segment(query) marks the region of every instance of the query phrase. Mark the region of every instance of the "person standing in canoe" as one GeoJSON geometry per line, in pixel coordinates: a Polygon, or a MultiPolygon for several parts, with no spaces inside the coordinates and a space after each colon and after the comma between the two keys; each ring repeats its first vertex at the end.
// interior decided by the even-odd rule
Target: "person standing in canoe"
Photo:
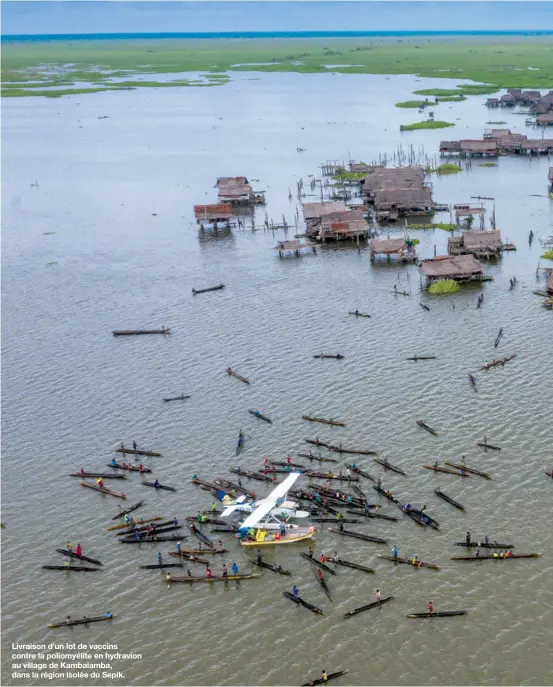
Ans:
{"type": "Polygon", "coordinates": [[[428,603],[428,609],[429,613],[433,614],[434,613],[434,609],[433,602],[430,600],[428,603]]]}
{"type": "Polygon", "coordinates": [[[212,578],[212,572],[209,566],[210,565],[206,565],[206,577],[208,578],[212,578]]]}
{"type": "MultiPolygon", "coordinates": [[[[109,464],[111,466],[117,467],[117,460],[116,462],[115,458],[112,458],[109,464]]],[[[82,472],[82,467],[81,470],[82,472]]]]}
{"type": "Polygon", "coordinates": [[[170,582],[172,578],[172,577],[170,573],[166,573],[166,577],[165,578],[167,582],[170,582]]]}
{"type": "Polygon", "coordinates": [[[324,581],[325,578],[324,573],[322,569],[317,569],[317,574],[318,578],[320,581],[324,581]]]}
{"type": "Polygon", "coordinates": [[[78,556],[81,556],[82,554],[82,549],[80,545],[80,543],[77,543],[75,550],[75,554],[78,556]]]}
{"type": "Polygon", "coordinates": [[[180,556],[181,554],[181,544],[182,543],[178,542],[176,544],[176,550],[178,555],[180,556]]]}
{"type": "Polygon", "coordinates": [[[298,597],[299,595],[300,589],[295,585],[294,584],[292,592],[294,597],[298,597]]]}
{"type": "Polygon", "coordinates": [[[471,537],[470,532],[467,532],[466,535],[466,542],[467,546],[470,545],[471,541],[471,537]]]}
{"type": "Polygon", "coordinates": [[[340,520],[339,525],[339,531],[342,532],[344,531],[344,527],[342,522],[340,520]]]}
{"type": "Polygon", "coordinates": [[[103,479],[101,477],[96,480],[96,481],[99,488],[103,489],[104,487],[103,479]]]}
{"type": "Polygon", "coordinates": [[[217,506],[215,502],[212,502],[211,509],[212,513],[216,511],[217,510],[217,506]]]}
{"type": "Polygon", "coordinates": [[[162,556],[161,552],[158,552],[157,555],[157,561],[159,565],[162,565],[163,563],[162,556]]]}
{"type": "Polygon", "coordinates": [[[133,450],[137,451],[135,450],[137,450],[137,445],[136,441],[133,441],[133,450]]]}
{"type": "Polygon", "coordinates": [[[328,679],[328,676],[326,671],[324,669],[322,672],[322,678],[325,683],[328,679]]]}
{"type": "Polygon", "coordinates": [[[262,561],[262,554],[260,550],[258,549],[256,553],[256,559],[257,563],[261,563],[262,561]]]}
{"type": "Polygon", "coordinates": [[[64,566],[67,568],[71,567],[70,566],[70,562],[66,560],[64,562],[64,566]]]}
{"type": "Polygon", "coordinates": [[[396,559],[397,559],[399,555],[399,551],[397,545],[394,545],[393,549],[392,550],[393,558],[396,559]]]}
{"type": "Polygon", "coordinates": [[[376,589],[375,593],[375,597],[376,601],[380,604],[381,600],[381,593],[379,589],[376,589]]]}
{"type": "Polygon", "coordinates": [[[73,551],[73,547],[70,541],[69,540],[66,544],[66,549],[69,551],[73,551]]]}
{"type": "Polygon", "coordinates": [[[236,563],[234,561],[231,568],[233,576],[234,575],[238,575],[238,567],[236,563]]]}
{"type": "Polygon", "coordinates": [[[321,563],[325,563],[327,560],[327,558],[324,553],[321,553],[320,558],[321,559],[319,559],[321,563]]]}
{"type": "Polygon", "coordinates": [[[313,555],[314,551],[312,546],[310,545],[308,549],[308,551],[307,555],[311,558],[313,558],[313,555]]]}
{"type": "Polygon", "coordinates": [[[339,522],[341,518],[341,514],[338,510],[336,513],[336,522],[339,522]]]}
{"type": "Polygon", "coordinates": [[[224,577],[228,577],[228,569],[226,564],[223,564],[222,569],[222,576],[224,577]]]}
{"type": "Polygon", "coordinates": [[[291,465],[292,461],[291,457],[292,456],[288,455],[286,460],[288,465],[291,465]]]}

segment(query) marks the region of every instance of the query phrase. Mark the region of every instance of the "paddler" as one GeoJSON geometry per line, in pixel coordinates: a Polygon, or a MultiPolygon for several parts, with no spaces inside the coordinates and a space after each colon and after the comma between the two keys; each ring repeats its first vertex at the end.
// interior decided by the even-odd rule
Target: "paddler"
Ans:
{"type": "Polygon", "coordinates": [[[418,566],[419,565],[419,561],[417,555],[414,555],[411,561],[412,564],[416,566],[418,566]]]}
{"type": "Polygon", "coordinates": [[[170,573],[166,573],[166,577],[165,578],[167,582],[170,582],[172,578],[172,577],[170,573]]]}
{"type": "Polygon", "coordinates": [[[258,549],[256,553],[256,559],[257,563],[261,563],[262,561],[262,554],[260,550],[258,549]]]}
{"type": "Polygon", "coordinates": [[[324,669],[322,672],[322,678],[325,683],[328,679],[328,676],[326,671],[324,669]]]}
{"type": "Polygon", "coordinates": [[[112,613],[111,615],[110,611],[107,611],[105,615],[106,618],[109,619],[112,617],[112,613]]]}
{"type": "Polygon", "coordinates": [[[161,565],[163,564],[162,555],[159,551],[157,554],[157,561],[159,565],[161,565]]]}
{"type": "Polygon", "coordinates": [[[431,599],[428,603],[428,609],[429,613],[433,614],[434,612],[434,607],[432,602],[431,599]]]}
{"type": "Polygon", "coordinates": [[[197,519],[198,522],[202,522],[203,515],[202,514],[200,510],[198,510],[197,519]]]}
{"type": "Polygon", "coordinates": [[[178,555],[180,556],[181,554],[181,544],[182,543],[178,542],[176,544],[176,550],[178,555]]]}
{"type": "Polygon", "coordinates": [[[69,540],[66,544],[66,549],[69,551],[73,551],[73,547],[70,541],[69,540]]]}
{"type": "MultiPolygon", "coordinates": [[[[112,458],[109,464],[111,466],[117,467],[117,460],[116,462],[115,458],[112,458]]],[[[81,470],[82,472],[82,467],[81,470]]]]}
{"type": "Polygon", "coordinates": [[[396,559],[397,559],[399,555],[399,551],[397,545],[394,545],[393,549],[392,550],[393,558],[396,559]]]}
{"type": "Polygon", "coordinates": [[[66,560],[64,562],[64,566],[67,568],[69,568],[70,564],[70,562],[66,560]]]}
{"type": "Polygon", "coordinates": [[[206,565],[206,577],[208,578],[212,578],[212,572],[209,566],[210,565],[206,565]]]}
{"type": "Polygon", "coordinates": [[[341,514],[338,510],[336,513],[336,521],[339,522],[341,518],[341,514]]]}
{"type": "Polygon", "coordinates": [[[234,575],[238,575],[238,571],[239,572],[237,564],[234,561],[231,567],[232,573],[234,575]]]}
{"type": "Polygon", "coordinates": [[[438,468],[438,461],[435,461],[434,466],[434,468],[438,468]]]}
{"type": "Polygon", "coordinates": [[[143,472],[145,470],[144,466],[140,463],[138,467],[138,471],[141,472],[143,472]]]}
{"type": "Polygon", "coordinates": [[[228,577],[228,569],[226,565],[227,564],[223,564],[222,569],[222,576],[224,577],[228,577]]]}
{"type": "Polygon", "coordinates": [[[292,456],[288,455],[286,460],[288,465],[291,465],[292,461],[291,457],[292,456]]]}
{"type": "Polygon", "coordinates": [[[321,559],[319,559],[321,563],[325,563],[327,560],[327,558],[324,553],[321,553],[320,558],[321,559]]]}
{"type": "Polygon", "coordinates": [[[96,480],[98,488],[104,488],[104,486],[103,479],[101,477],[96,480]]]}
{"type": "Polygon", "coordinates": [[[314,551],[312,546],[310,545],[308,549],[308,551],[307,555],[311,558],[313,558],[313,555],[314,551]]]}
{"type": "Polygon", "coordinates": [[[339,531],[342,532],[344,531],[344,527],[342,522],[340,520],[339,525],[339,531]]]}
{"type": "Polygon", "coordinates": [[[216,543],[215,548],[217,551],[223,551],[224,547],[222,540],[218,540],[216,543]]]}
{"type": "Polygon", "coordinates": [[[295,585],[294,584],[292,592],[294,597],[298,597],[299,595],[300,589],[295,585]]]}
{"type": "Polygon", "coordinates": [[[318,578],[320,581],[324,581],[325,578],[324,573],[322,569],[317,569],[317,574],[318,578]]]}
{"type": "Polygon", "coordinates": [[[81,556],[82,554],[82,549],[79,543],[78,542],[75,549],[75,553],[77,556],[81,556]]]}
{"type": "Polygon", "coordinates": [[[156,479],[158,478],[156,478],[153,485],[155,489],[156,488],[159,488],[160,484],[158,480],[156,479]]]}
{"type": "Polygon", "coordinates": [[[136,441],[133,441],[133,450],[137,451],[135,450],[137,450],[137,445],[136,441]]]}
{"type": "Polygon", "coordinates": [[[212,502],[211,509],[212,512],[215,512],[217,509],[216,503],[214,502],[212,502]]]}
{"type": "Polygon", "coordinates": [[[281,522],[279,528],[281,537],[285,537],[286,535],[286,526],[284,522],[281,522]]]}
{"type": "Polygon", "coordinates": [[[376,589],[375,594],[375,598],[378,603],[382,602],[381,601],[381,594],[379,589],[376,589]]]}
{"type": "Polygon", "coordinates": [[[468,547],[471,543],[471,537],[470,532],[467,532],[466,535],[466,544],[468,547]]]}
{"type": "Polygon", "coordinates": [[[265,458],[263,463],[264,467],[269,467],[270,464],[268,458],[265,458]]]}

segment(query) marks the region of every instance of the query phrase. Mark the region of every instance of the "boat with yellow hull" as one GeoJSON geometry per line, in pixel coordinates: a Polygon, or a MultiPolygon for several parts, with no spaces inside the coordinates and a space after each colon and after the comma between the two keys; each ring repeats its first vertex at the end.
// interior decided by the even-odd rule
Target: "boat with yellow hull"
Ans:
{"type": "Polygon", "coordinates": [[[255,547],[267,545],[278,545],[289,544],[310,539],[312,538],[315,533],[315,529],[313,528],[305,532],[288,536],[280,537],[278,533],[271,534],[265,530],[259,530],[257,531],[255,540],[245,540],[240,542],[241,546],[253,546],[255,547]]]}

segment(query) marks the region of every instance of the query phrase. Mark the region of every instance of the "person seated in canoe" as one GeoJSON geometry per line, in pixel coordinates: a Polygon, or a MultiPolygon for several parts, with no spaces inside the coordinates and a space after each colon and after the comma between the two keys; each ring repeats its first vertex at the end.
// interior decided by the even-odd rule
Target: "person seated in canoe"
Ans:
{"type": "Polygon", "coordinates": [[[470,532],[467,532],[466,535],[466,542],[467,546],[471,544],[471,536],[470,532]]]}
{"type": "Polygon", "coordinates": [[[262,561],[262,554],[260,550],[258,549],[256,553],[256,559],[257,563],[261,563],[262,561]]]}
{"type": "Polygon", "coordinates": [[[417,555],[413,555],[413,557],[411,561],[412,564],[417,566],[419,565],[419,561],[417,555]]]}
{"type": "Polygon", "coordinates": [[[139,540],[141,539],[141,534],[137,527],[134,530],[134,534],[136,539],[139,540]]]}
{"type": "Polygon", "coordinates": [[[227,373],[231,374],[232,372],[232,368],[230,367],[228,367],[226,371],[227,371],[227,373]]]}
{"type": "Polygon", "coordinates": [[[157,555],[157,561],[159,565],[162,565],[163,563],[162,556],[161,552],[158,552],[157,555]]]}
{"type": "Polygon", "coordinates": [[[263,463],[264,467],[269,467],[270,464],[268,458],[265,458],[263,463]]]}
{"type": "Polygon", "coordinates": [[[406,505],[405,508],[406,511],[410,511],[412,506],[411,505],[410,503],[406,505]]]}
{"type": "Polygon", "coordinates": [[[138,471],[141,472],[145,470],[144,466],[140,463],[138,467],[138,471]]]}
{"type": "Polygon", "coordinates": [[[321,559],[319,559],[321,563],[325,563],[327,560],[327,558],[324,553],[321,553],[320,558],[321,559]]]}
{"type": "Polygon", "coordinates": [[[108,619],[112,618],[112,613],[111,615],[110,611],[107,611],[105,615],[106,618],[108,619]]]}
{"type": "Polygon", "coordinates": [[[103,479],[101,477],[96,480],[98,488],[104,488],[104,486],[103,479]]]}
{"type": "Polygon", "coordinates": [[[505,558],[509,558],[513,556],[513,552],[509,550],[505,552],[505,558]]]}
{"type": "Polygon", "coordinates": [[[75,550],[75,554],[78,556],[81,556],[82,554],[82,549],[80,545],[80,543],[77,543],[75,550]]]}
{"type": "Polygon", "coordinates": [[[294,597],[298,597],[299,595],[300,590],[299,589],[296,585],[294,585],[292,591],[294,597]]]}
{"type": "Polygon", "coordinates": [[[385,491],[385,495],[389,497],[393,496],[392,495],[392,493],[389,489],[385,491]]]}
{"type": "Polygon", "coordinates": [[[124,522],[128,525],[130,526],[133,522],[133,521],[132,517],[128,514],[125,514],[124,518],[124,522]]]}
{"type": "Polygon", "coordinates": [[[172,521],[172,523],[174,526],[178,526],[178,520],[175,516],[172,521]]]}
{"type": "Polygon", "coordinates": [[[73,547],[70,541],[69,540],[66,544],[66,549],[69,551],[73,551],[73,547]]]}
{"type": "MultiPolygon", "coordinates": [[[[112,458],[109,464],[112,466],[116,467],[117,465],[117,461],[113,458],[112,458]]],[[[82,472],[82,467],[81,470],[82,472]]]]}
{"type": "Polygon", "coordinates": [[[497,552],[494,552],[493,555],[494,558],[499,558],[500,556],[501,555],[497,552]]]}
{"type": "Polygon", "coordinates": [[[206,565],[206,576],[207,578],[211,578],[212,576],[212,572],[209,566],[210,565],[206,565]]]}
{"type": "Polygon", "coordinates": [[[324,581],[325,578],[323,570],[319,568],[318,570],[317,568],[317,575],[319,579],[319,580],[324,581]]]}
{"type": "Polygon", "coordinates": [[[192,477],[192,481],[197,481],[197,479],[198,479],[196,474],[194,473],[192,477]]]}
{"type": "Polygon", "coordinates": [[[70,566],[70,562],[67,560],[64,561],[64,566],[67,568],[71,567],[70,566]]]}
{"type": "Polygon", "coordinates": [[[156,488],[159,488],[160,484],[158,480],[156,479],[158,478],[156,478],[153,485],[155,489],[156,488]]]}
{"type": "Polygon", "coordinates": [[[166,581],[170,582],[172,578],[171,573],[166,573],[165,580],[166,578],[166,581]]]}
{"type": "Polygon", "coordinates": [[[269,538],[271,538],[275,540],[280,540],[281,538],[281,533],[280,531],[276,533],[275,533],[274,537],[271,537],[269,534],[269,538]]]}
{"type": "Polygon", "coordinates": [[[222,577],[228,577],[228,569],[226,564],[223,564],[222,569],[222,577]]]}

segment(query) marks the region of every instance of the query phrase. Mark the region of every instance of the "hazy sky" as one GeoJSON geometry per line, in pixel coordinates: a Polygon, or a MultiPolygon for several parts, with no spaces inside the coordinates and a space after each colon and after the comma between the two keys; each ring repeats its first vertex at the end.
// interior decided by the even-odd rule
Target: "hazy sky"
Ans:
{"type": "Polygon", "coordinates": [[[513,2],[459,2],[455,0],[423,1],[416,0],[380,2],[323,2],[312,0],[287,2],[267,0],[252,2],[237,1],[169,2],[158,0],[138,2],[130,0],[66,0],[55,2],[48,0],[2,0],[2,34],[73,33],[273,31],[318,30],[534,30],[553,29],[553,2],[535,2],[528,0],[513,2]]]}

